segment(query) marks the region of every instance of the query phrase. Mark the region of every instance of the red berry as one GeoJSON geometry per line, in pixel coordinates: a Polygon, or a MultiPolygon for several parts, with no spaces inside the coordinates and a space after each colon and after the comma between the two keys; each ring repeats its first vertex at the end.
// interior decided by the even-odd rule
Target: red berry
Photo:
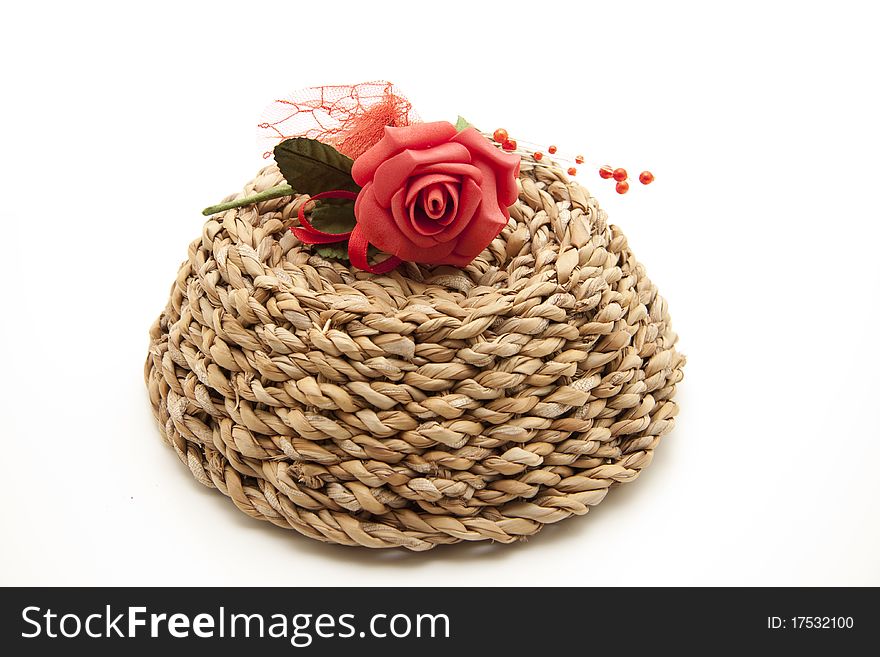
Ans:
{"type": "Polygon", "coordinates": [[[621,168],[618,168],[613,171],[613,179],[619,182],[627,180],[627,173],[625,169],[621,168]]]}
{"type": "Polygon", "coordinates": [[[577,171],[575,167],[569,167],[567,171],[569,175],[573,176],[577,174],[577,171]]]}
{"type": "Polygon", "coordinates": [[[533,157],[536,161],[540,161],[543,157],[543,153],[539,152],[535,152],[533,155],[533,157]]]}
{"type": "Polygon", "coordinates": [[[575,158],[575,162],[578,164],[582,164],[584,163],[584,159],[583,155],[577,155],[575,158]]]}
{"type": "Polygon", "coordinates": [[[503,128],[499,128],[494,131],[493,135],[493,139],[498,143],[502,143],[508,139],[508,134],[507,130],[503,128]]]}
{"type": "Polygon", "coordinates": [[[516,150],[517,146],[516,140],[509,139],[505,139],[502,143],[502,149],[507,151],[511,151],[516,150]]]}
{"type": "Polygon", "coordinates": [[[548,148],[548,152],[551,154],[555,154],[557,151],[557,147],[554,145],[550,145],[548,148]]]}
{"type": "Polygon", "coordinates": [[[605,165],[599,169],[599,175],[604,179],[608,179],[612,177],[614,171],[610,165],[605,165]]]}
{"type": "Polygon", "coordinates": [[[643,171],[639,176],[639,180],[642,184],[647,185],[654,181],[654,175],[649,171],[643,171]]]}
{"type": "Polygon", "coordinates": [[[629,183],[624,180],[617,182],[616,189],[617,193],[622,194],[626,194],[629,189],[629,183]]]}

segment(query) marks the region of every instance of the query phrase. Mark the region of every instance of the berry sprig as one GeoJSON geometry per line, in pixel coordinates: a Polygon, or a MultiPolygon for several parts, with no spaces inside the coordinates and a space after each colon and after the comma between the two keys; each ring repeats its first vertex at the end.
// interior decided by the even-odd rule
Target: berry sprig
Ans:
{"type": "MultiPolygon", "coordinates": [[[[626,194],[630,188],[627,171],[621,167],[613,168],[609,165],[604,165],[598,169],[601,178],[615,180],[616,184],[615,188],[618,194],[626,194]]],[[[511,152],[520,149],[517,140],[510,138],[508,131],[503,128],[498,128],[492,134],[492,138],[500,145],[503,150],[511,152]]],[[[554,159],[571,164],[583,165],[585,161],[584,156],[579,154],[571,158],[561,154],[554,159]]],[[[639,180],[641,184],[648,185],[654,181],[654,175],[649,171],[645,170],[640,173],[639,180]]],[[[543,152],[539,150],[519,151],[525,153],[529,153],[536,162],[542,163],[544,156],[543,152]]],[[[558,147],[554,144],[547,147],[547,152],[551,155],[557,155],[558,147]]],[[[578,171],[576,166],[568,166],[567,173],[571,176],[576,176],[578,171]]],[[[523,142],[527,146],[540,148],[540,145],[523,142]]]]}
{"type": "MultiPolygon", "coordinates": [[[[629,191],[628,172],[623,168],[613,168],[609,165],[604,165],[599,170],[600,177],[604,179],[614,179],[616,182],[616,191],[620,194],[624,194],[629,191]]],[[[639,176],[639,181],[644,185],[650,184],[654,179],[654,175],[649,171],[643,171],[639,176]]]]}

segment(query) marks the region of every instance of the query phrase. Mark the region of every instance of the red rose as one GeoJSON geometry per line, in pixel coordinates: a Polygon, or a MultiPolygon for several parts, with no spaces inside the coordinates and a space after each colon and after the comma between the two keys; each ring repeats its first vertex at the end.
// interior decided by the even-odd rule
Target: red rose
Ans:
{"type": "Polygon", "coordinates": [[[354,181],[362,187],[355,204],[357,231],[378,248],[405,261],[433,264],[467,265],[498,235],[509,220],[509,207],[516,201],[518,194],[516,181],[520,160],[518,156],[502,152],[471,126],[460,132],[449,122],[433,122],[401,127],[386,127],[384,138],[355,160],[352,170],[354,181]]]}

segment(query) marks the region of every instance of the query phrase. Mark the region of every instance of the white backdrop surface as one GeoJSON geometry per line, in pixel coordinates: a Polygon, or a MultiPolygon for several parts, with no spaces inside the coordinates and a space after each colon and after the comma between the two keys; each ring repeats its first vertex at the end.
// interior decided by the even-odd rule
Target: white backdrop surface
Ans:
{"type": "Polygon", "coordinates": [[[878,115],[875,66],[880,57],[869,3],[667,3],[479,2],[475,3],[337,2],[331,3],[15,3],[4,10],[0,152],[2,252],[2,460],[5,495],[0,514],[0,584],[222,585],[785,585],[880,584],[880,468],[878,310],[878,115]],[[621,197],[592,171],[579,177],[607,209],[668,301],[687,361],[678,422],[638,481],[615,490],[585,517],[568,520],[516,545],[457,545],[417,554],[327,546],[249,519],[217,492],[201,487],[160,439],[141,377],[149,327],[162,308],[188,243],[201,232],[201,208],[240,188],[262,164],[255,146],[255,123],[265,103],[298,87],[379,79],[397,82],[426,120],[454,119],[460,113],[482,128],[506,127],[514,137],[585,151],[589,161],[652,169],[657,182],[621,197]]]}

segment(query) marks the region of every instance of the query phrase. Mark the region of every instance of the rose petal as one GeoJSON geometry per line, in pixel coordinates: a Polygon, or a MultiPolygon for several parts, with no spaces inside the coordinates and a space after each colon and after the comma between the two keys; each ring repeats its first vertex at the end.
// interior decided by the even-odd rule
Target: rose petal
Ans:
{"type": "Polygon", "coordinates": [[[410,222],[414,230],[422,235],[435,237],[436,235],[444,230],[444,226],[429,217],[419,202],[409,207],[410,222]]]}
{"type": "Polygon", "coordinates": [[[475,216],[482,200],[482,194],[480,188],[471,179],[466,178],[461,186],[460,197],[456,216],[447,225],[443,233],[436,236],[437,239],[443,241],[453,240],[466,229],[469,223],[475,220],[475,216]]]}
{"type": "Polygon", "coordinates": [[[408,208],[405,203],[405,193],[402,188],[392,197],[390,211],[398,231],[404,236],[412,241],[415,246],[427,248],[434,246],[440,241],[417,230],[413,224],[413,219],[408,208]]]}
{"type": "MultiPolygon", "coordinates": [[[[475,159],[486,163],[494,174],[496,181],[497,199],[499,204],[508,207],[516,203],[518,192],[516,181],[521,160],[520,156],[502,152],[471,126],[456,134],[451,141],[465,145],[475,159]]],[[[481,167],[485,176],[486,170],[481,167]]]]}
{"type": "Polygon", "coordinates": [[[503,222],[498,223],[481,221],[472,223],[475,231],[479,230],[479,234],[474,233],[474,239],[469,239],[469,232],[462,235],[461,239],[456,244],[455,251],[445,262],[459,266],[465,266],[479,256],[500,233],[507,224],[503,222]]]}
{"type": "Polygon", "coordinates": [[[377,202],[372,190],[373,184],[368,182],[362,189],[356,198],[354,210],[358,225],[371,242],[378,245],[377,240],[381,237],[385,243],[398,243],[407,239],[400,231],[389,210],[383,207],[377,202]]]}
{"type": "Polygon", "coordinates": [[[460,184],[443,183],[447,196],[447,206],[444,215],[437,220],[441,225],[447,226],[455,219],[458,214],[458,208],[460,184]]]}
{"type": "Polygon", "coordinates": [[[445,242],[429,248],[422,248],[416,247],[411,244],[402,245],[398,252],[393,252],[387,249],[382,249],[399,257],[404,261],[415,262],[426,264],[444,264],[455,246],[454,242],[445,242]]]}
{"type": "Polygon", "coordinates": [[[472,178],[478,185],[482,183],[482,172],[476,167],[471,164],[457,163],[438,163],[440,164],[420,165],[411,174],[413,177],[427,174],[444,174],[462,177],[466,176],[472,178]]]}
{"type": "Polygon", "coordinates": [[[428,186],[439,183],[459,183],[459,179],[453,176],[438,174],[432,174],[418,177],[414,176],[410,177],[405,198],[405,204],[409,206],[416,202],[417,196],[428,186]]]}
{"type": "Polygon", "coordinates": [[[424,188],[419,196],[419,204],[429,219],[436,222],[443,217],[447,209],[449,199],[447,188],[438,182],[424,188]]]}
{"type": "Polygon", "coordinates": [[[482,208],[482,212],[486,213],[493,208],[498,208],[504,216],[505,220],[509,219],[509,207],[498,200],[499,195],[496,185],[498,181],[491,169],[491,165],[484,161],[477,159],[474,164],[483,172],[483,177],[484,181],[480,188],[482,197],[482,205],[488,207],[482,208]]]}
{"type": "Polygon", "coordinates": [[[375,172],[381,164],[396,154],[406,149],[423,149],[447,142],[456,134],[456,129],[451,123],[441,121],[415,124],[404,127],[385,127],[385,135],[380,141],[356,159],[352,168],[352,176],[357,184],[363,186],[374,177],[375,172]]]}
{"type": "Polygon", "coordinates": [[[479,208],[474,217],[467,225],[458,238],[454,252],[458,256],[469,257],[468,263],[482,252],[503,229],[509,221],[509,212],[507,208],[499,207],[492,186],[484,185],[481,190],[483,196],[479,208]]]}
{"type": "Polygon", "coordinates": [[[376,195],[380,203],[386,206],[390,204],[392,196],[400,189],[413,174],[414,170],[420,165],[437,165],[444,166],[448,163],[468,163],[472,160],[470,153],[465,146],[449,142],[426,150],[406,150],[392,157],[377,167],[373,179],[376,195]]]}

